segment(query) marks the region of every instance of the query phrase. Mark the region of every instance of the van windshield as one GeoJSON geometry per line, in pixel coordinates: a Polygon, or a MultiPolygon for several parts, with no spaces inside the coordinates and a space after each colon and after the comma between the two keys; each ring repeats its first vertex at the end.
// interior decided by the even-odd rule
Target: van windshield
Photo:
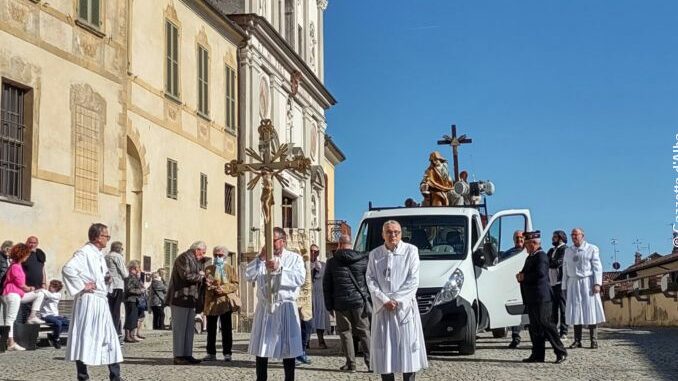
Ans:
{"type": "Polygon", "coordinates": [[[370,251],[383,244],[382,229],[383,223],[390,219],[394,219],[400,223],[402,228],[402,240],[418,247],[421,260],[430,259],[438,260],[443,259],[453,259],[458,260],[466,258],[467,231],[468,219],[464,216],[446,216],[442,215],[424,216],[412,216],[373,218],[364,220],[356,237],[355,251],[370,251]]]}

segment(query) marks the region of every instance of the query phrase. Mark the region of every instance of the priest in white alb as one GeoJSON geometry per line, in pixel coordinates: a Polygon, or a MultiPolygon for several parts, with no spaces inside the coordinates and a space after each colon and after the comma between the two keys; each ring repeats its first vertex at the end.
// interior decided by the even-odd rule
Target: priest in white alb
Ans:
{"type": "Polygon", "coordinates": [[[392,220],[384,222],[382,230],[384,244],[371,251],[366,274],[367,284],[372,298],[373,306],[370,354],[372,367],[375,373],[381,374],[382,381],[395,381],[395,373],[403,373],[403,381],[415,381],[415,372],[428,367],[423,331],[416,298],[416,293],[419,283],[419,259],[417,246],[401,241],[402,230],[399,222],[392,220]]]}
{"type": "Polygon", "coordinates": [[[273,231],[274,236],[273,246],[274,256],[273,260],[267,261],[263,249],[260,256],[249,263],[245,274],[248,282],[256,282],[257,290],[257,303],[248,352],[256,357],[256,381],[267,381],[268,358],[282,359],[285,375],[285,381],[294,381],[295,358],[303,354],[300,323],[296,300],[299,294],[299,288],[304,283],[306,275],[302,257],[298,254],[285,249],[286,241],[286,232],[277,226],[273,231]],[[269,276],[272,280],[273,307],[270,304],[268,282],[269,276]]]}
{"type": "Polygon", "coordinates": [[[107,290],[105,278],[108,269],[102,251],[106,246],[110,238],[107,226],[96,222],[90,226],[88,233],[89,242],[74,253],[73,257],[64,265],[62,272],[64,283],[68,292],[74,297],[73,310],[65,357],[66,361],[76,361],[77,381],[89,380],[87,366],[109,365],[109,380],[120,380],[120,364],[123,360],[122,354],[118,337],[111,315],[107,299],[107,290]]]}

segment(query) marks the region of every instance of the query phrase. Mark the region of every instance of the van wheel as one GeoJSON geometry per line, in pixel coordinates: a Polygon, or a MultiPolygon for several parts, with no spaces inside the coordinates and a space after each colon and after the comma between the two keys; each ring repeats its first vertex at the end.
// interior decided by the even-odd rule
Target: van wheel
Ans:
{"type": "Polygon", "coordinates": [[[504,328],[492,329],[492,332],[493,338],[503,338],[507,337],[507,334],[508,330],[505,326],[504,328]]]}
{"type": "Polygon", "coordinates": [[[475,353],[476,345],[476,318],[474,313],[469,315],[463,340],[460,344],[459,349],[459,353],[462,355],[471,355],[475,353]]]}

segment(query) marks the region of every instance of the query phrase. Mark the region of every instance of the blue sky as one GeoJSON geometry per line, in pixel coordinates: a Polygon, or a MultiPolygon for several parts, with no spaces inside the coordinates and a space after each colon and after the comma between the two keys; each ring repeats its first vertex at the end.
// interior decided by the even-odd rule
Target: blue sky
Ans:
{"type": "Polygon", "coordinates": [[[460,166],[478,179],[492,179],[498,191],[489,200],[490,211],[519,207],[531,209],[535,227],[545,231],[583,226],[589,241],[599,246],[606,270],[611,268],[613,251],[610,238],[618,238],[618,260],[624,268],[632,262],[638,238],[645,256],[649,250],[665,254],[671,251],[671,225],[675,217],[673,185],[677,175],[672,168],[672,148],[678,128],[678,1],[583,0],[561,1],[472,1],[333,0],[325,14],[325,83],[339,103],[328,112],[328,132],[348,158],[337,169],[335,218],[347,220],[355,231],[369,200],[378,205],[400,205],[406,197],[421,198],[418,188],[430,151],[439,150],[451,161],[450,147],[436,146],[436,141],[456,122],[459,134],[469,134],[474,143],[460,149],[460,166]]]}

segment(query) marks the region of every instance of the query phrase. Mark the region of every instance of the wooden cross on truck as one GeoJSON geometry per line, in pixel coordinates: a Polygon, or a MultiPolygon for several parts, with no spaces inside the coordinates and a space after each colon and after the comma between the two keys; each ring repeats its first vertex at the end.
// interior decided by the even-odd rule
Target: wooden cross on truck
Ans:
{"type": "Polygon", "coordinates": [[[467,138],[465,134],[459,137],[457,137],[456,125],[453,124],[451,127],[452,136],[444,135],[442,140],[438,140],[437,143],[439,145],[451,145],[453,152],[454,176],[454,180],[455,184],[459,179],[458,162],[458,147],[462,144],[472,143],[472,138],[467,138]]]}
{"type": "MultiPolygon", "coordinates": [[[[252,190],[261,179],[262,183],[261,206],[265,224],[265,248],[267,261],[273,260],[273,244],[274,198],[273,187],[274,183],[273,179],[277,179],[279,183],[285,187],[289,185],[289,181],[280,174],[287,169],[305,178],[311,166],[311,160],[301,155],[289,156],[290,147],[287,143],[280,145],[277,133],[270,119],[264,119],[258,128],[259,138],[259,153],[250,148],[245,149],[246,154],[256,162],[250,163],[245,163],[241,160],[233,160],[225,165],[225,173],[235,177],[243,176],[247,172],[255,175],[247,184],[247,189],[252,190]]],[[[275,291],[272,287],[271,275],[269,270],[268,285],[269,305],[272,313],[275,299],[274,295],[275,291]]]]}

